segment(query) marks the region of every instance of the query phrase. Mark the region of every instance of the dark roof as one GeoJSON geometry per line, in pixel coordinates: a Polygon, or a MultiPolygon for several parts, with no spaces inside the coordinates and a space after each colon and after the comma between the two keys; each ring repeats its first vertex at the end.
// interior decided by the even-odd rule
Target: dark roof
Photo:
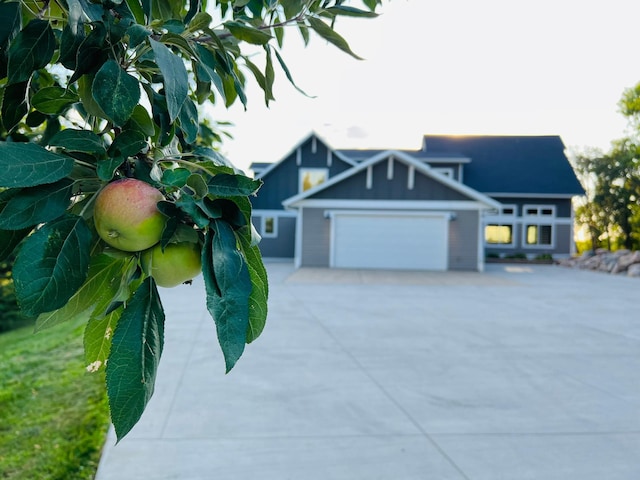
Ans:
{"type": "MultiPolygon", "coordinates": [[[[418,160],[427,162],[430,161],[451,161],[457,163],[465,163],[470,160],[463,155],[456,152],[444,152],[438,153],[426,152],[422,150],[395,150],[406,154],[418,160]]],[[[338,152],[354,161],[359,163],[385,151],[390,151],[387,149],[337,149],[338,152]]]]}
{"type": "Polygon", "coordinates": [[[584,192],[564,152],[565,146],[559,136],[459,136],[425,135],[423,144],[426,152],[433,155],[451,153],[461,154],[471,158],[471,162],[465,165],[463,183],[483,193],[573,194],[578,195],[584,192]]]}
{"type": "Polygon", "coordinates": [[[272,162],[253,162],[250,166],[251,169],[256,170],[262,170],[272,165],[272,162]]]}

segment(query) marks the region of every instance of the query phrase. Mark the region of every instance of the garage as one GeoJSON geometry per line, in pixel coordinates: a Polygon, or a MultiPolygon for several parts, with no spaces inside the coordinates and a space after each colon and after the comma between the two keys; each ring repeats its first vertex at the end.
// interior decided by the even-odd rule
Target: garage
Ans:
{"type": "Polygon", "coordinates": [[[395,269],[408,270],[431,270],[440,271],[447,270],[448,260],[448,225],[451,214],[440,212],[427,213],[423,212],[344,212],[334,211],[331,215],[331,267],[343,268],[395,269]]]}

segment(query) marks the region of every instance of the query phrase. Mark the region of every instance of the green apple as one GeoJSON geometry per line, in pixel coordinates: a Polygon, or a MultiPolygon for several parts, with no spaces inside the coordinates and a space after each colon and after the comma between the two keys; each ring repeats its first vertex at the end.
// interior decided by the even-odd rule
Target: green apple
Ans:
{"type": "Polygon", "coordinates": [[[192,279],[201,273],[201,250],[198,243],[187,241],[167,244],[163,252],[160,243],[142,253],[141,258],[141,262],[143,270],[154,278],[157,284],[162,287],[174,287],[192,279]]]}
{"type": "Polygon", "coordinates": [[[94,214],[94,224],[99,235],[108,245],[124,251],[135,252],[145,250],[159,242],[167,219],[157,208],[157,203],[165,198],[160,191],[147,183],[136,179],[126,178],[109,183],[98,195],[95,203],[94,214]]]}

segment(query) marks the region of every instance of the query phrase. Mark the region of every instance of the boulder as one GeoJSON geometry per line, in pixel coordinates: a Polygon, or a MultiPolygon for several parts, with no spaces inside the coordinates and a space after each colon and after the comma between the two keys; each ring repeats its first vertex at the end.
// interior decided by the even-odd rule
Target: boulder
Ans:
{"type": "Polygon", "coordinates": [[[640,277],[640,263],[636,263],[628,267],[627,271],[627,275],[633,277],[640,277]]]}
{"type": "Polygon", "coordinates": [[[627,273],[627,275],[635,277],[640,277],[640,251],[631,251],[622,249],[612,252],[606,249],[600,248],[594,252],[588,251],[579,256],[560,260],[556,263],[571,268],[577,268],[605,272],[613,274],[627,273]]]}
{"type": "Polygon", "coordinates": [[[640,263],[640,251],[630,252],[629,253],[628,249],[626,254],[620,255],[615,266],[612,271],[612,273],[622,273],[626,271],[631,265],[640,263]]]}

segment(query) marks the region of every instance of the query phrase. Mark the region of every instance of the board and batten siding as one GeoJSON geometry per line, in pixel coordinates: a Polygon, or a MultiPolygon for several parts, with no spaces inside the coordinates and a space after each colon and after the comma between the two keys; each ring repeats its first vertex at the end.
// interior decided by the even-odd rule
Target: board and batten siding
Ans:
{"type": "Polygon", "coordinates": [[[387,159],[371,166],[368,174],[369,168],[364,169],[356,174],[313,195],[313,199],[344,199],[377,200],[383,199],[390,200],[412,200],[467,201],[468,197],[454,189],[415,170],[411,174],[409,165],[401,161],[387,159]]]}
{"type": "Polygon", "coordinates": [[[310,138],[280,161],[278,165],[263,174],[260,178],[265,182],[255,197],[251,197],[252,208],[256,210],[270,210],[283,209],[282,202],[286,199],[299,193],[299,168],[327,168],[329,178],[346,170],[352,166],[339,159],[330,152],[327,146],[317,139],[310,138]]]}

